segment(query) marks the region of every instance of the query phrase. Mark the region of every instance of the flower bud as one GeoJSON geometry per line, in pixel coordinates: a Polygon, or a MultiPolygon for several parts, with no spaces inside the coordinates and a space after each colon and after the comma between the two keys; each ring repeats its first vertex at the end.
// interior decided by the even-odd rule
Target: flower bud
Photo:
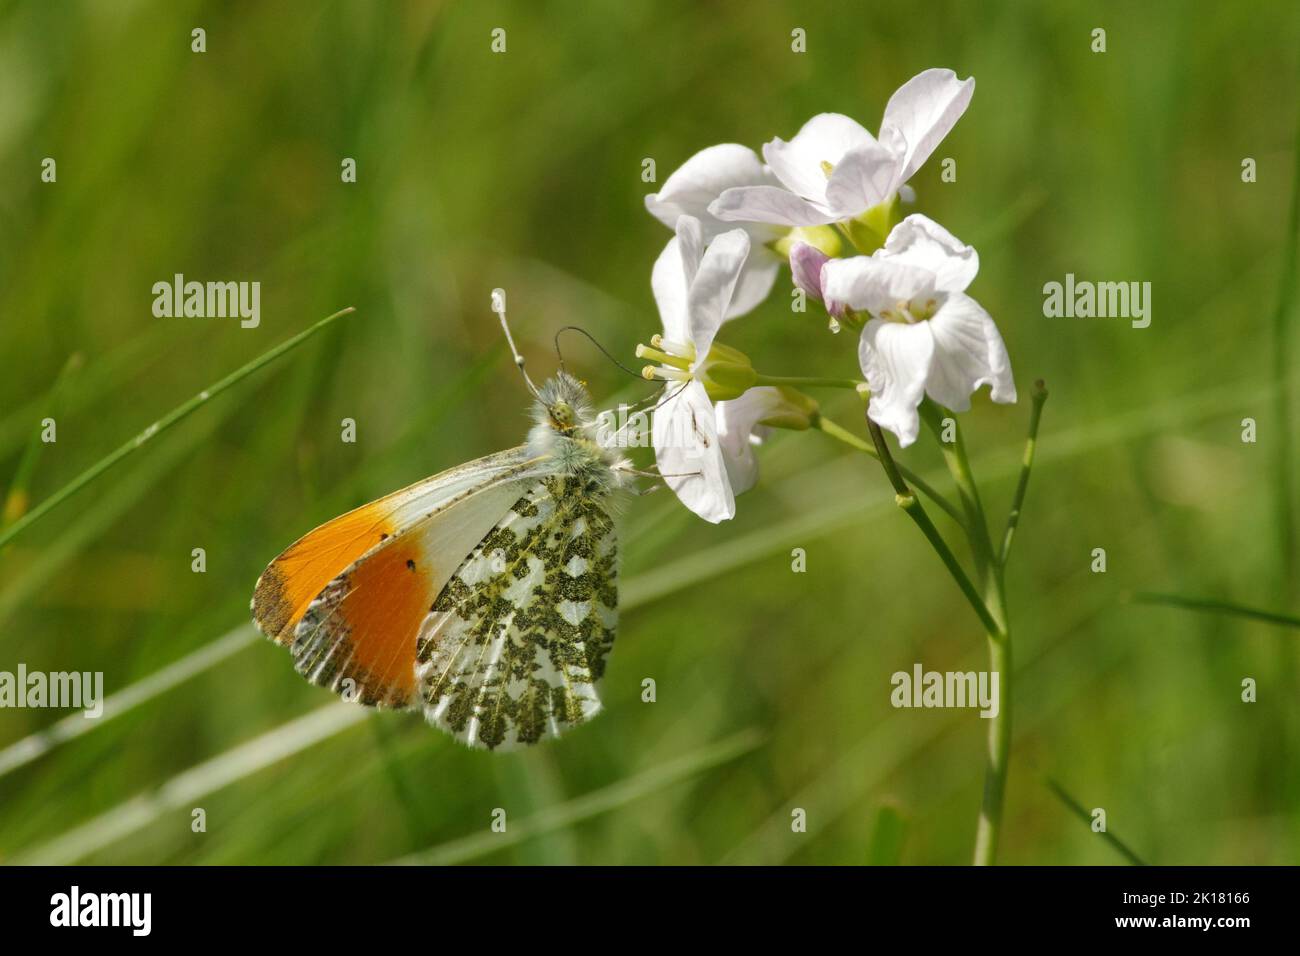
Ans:
{"type": "Polygon", "coordinates": [[[820,249],[801,241],[797,241],[792,244],[789,255],[789,262],[794,284],[809,296],[817,301],[823,301],[821,274],[822,266],[830,259],[820,249]]]}
{"type": "Polygon", "coordinates": [[[812,426],[819,413],[819,405],[812,397],[787,386],[776,386],[776,390],[779,394],[779,401],[773,404],[765,415],[758,423],[764,426],[794,430],[805,430],[812,426]]]}
{"type": "Polygon", "coordinates": [[[710,399],[715,402],[736,399],[756,383],[757,375],[749,358],[738,350],[715,342],[703,361],[696,366],[692,374],[694,378],[703,384],[710,399]]]}

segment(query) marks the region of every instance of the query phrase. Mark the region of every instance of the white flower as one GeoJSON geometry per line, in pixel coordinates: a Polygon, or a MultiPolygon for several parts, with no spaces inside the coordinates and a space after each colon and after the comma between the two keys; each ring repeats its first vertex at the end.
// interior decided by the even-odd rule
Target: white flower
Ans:
{"type": "Polygon", "coordinates": [[[969,410],[971,393],[988,383],[994,402],[1015,403],[1016,392],[1006,348],[993,320],[976,301],[964,293],[978,271],[978,254],[927,217],[915,213],[902,221],[889,234],[884,247],[871,256],[829,261],[823,266],[821,277],[825,301],[870,314],[859,341],[859,360],[872,395],[867,413],[879,425],[894,432],[904,448],[915,440],[919,426],[917,408],[925,395],[955,411],[969,410]]]}
{"type": "Polygon", "coordinates": [[[974,79],[958,80],[953,70],[929,69],[910,79],[892,95],[885,109],[878,139],[848,116],[832,113],[819,114],[807,122],[790,142],[776,138],[763,146],[763,157],[781,185],[754,183],[727,188],[708,209],[719,220],[807,226],[852,219],[893,198],[936,148],[966,110],[974,91],[974,79]]]}
{"type": "Polygon", "coordinates": [[[675,230],[681,216],[690,216],[699,220],[703,239],[706,243],[740,225],[748,236],[754,251],[746,261],[726,314],[727,319],[745,314],[765,300],[773,287],[781,264],[781,257],[767,246],[787,231],[761,222],[724,222],[709,213],[708,206],[725,191],[733,187],[763,185],[778,185],[778,181],[762,163],[752,149],[738,144],[719,144],[698,152],[670,175],[659,192],[645,196],[646,209],[671,229],[675,230]]]}
{"type": "Polygon", "coordinates": [[[714,523],[734,517],[734,495],[720,443],[710,388],[717,394],[738,397],[753,380],[753,371],[742,355],[713,341],[731,303],[751,243],[744,230],[736,229],[719,235],[705,248],[700,221],[684,214],[677,219],[675,238],[669,241],[653,267],[652,286],[663,324],[663,334],[652,339],[653,348],[638,347],[638,356],[656,358],[663,364],[645,369],[647,376],[665,380],[667,396],[653,413],[652,439],[660,474],[684,504],[699,516],[714,523]]]}
{"type": "Polygon", "coordinates": [[[757,480],[758,466],[752,447],[762,443],[771,425],[800,430],[809,428],[817,406],[811,399],[787,389],[769,386],[750,388],[737,399],[719,402],[716,407],[717,428],[724,462],[733,493],[738,495],[753,487],[757,480]]]}

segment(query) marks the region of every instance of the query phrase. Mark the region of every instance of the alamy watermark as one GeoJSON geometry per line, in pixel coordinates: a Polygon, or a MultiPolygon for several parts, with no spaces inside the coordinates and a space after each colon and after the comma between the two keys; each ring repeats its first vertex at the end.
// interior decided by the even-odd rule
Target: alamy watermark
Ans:
{"type": "Polygon", "coordinates": [[[81,892],[79,885],[72,885],[68,893],[56,893],[50,898],[51,909],[49,921],[52,927],[116,927],[129,928],[134,936],[148,936],[151,931],[152,894],[148,892],[81,892]]]}
{"type": "Polygon", "coordinates": [[[621,405],[616,409],[602,410],[595,418],[595,441],[604,447],[622,448],[654,447],[684,449],[686,458],[692,460],[702,458],[709,440],[698,432],[698,424],[689,416],[678,416],[665,419],[657,435],[653,424],[654,408],[639,409],[634,406],[621,405]]]}
{"type": "Polygon", "coordinates": [[[999,672],[945,672],[925,671],[921,663],[916,663],[911,673],[904,671],[895,672],[890,679],[894,689],[891,694],[891,704],[896,708],[980,708],[980,717],[990,719],[997,717],[999,710],[999,672]]]}
{"type": "Polygon", "coordinates": [[[0,708],[33,708],[82,709],[87,719],[99,718],[103,712],[103,672],[55,672],[29,671],[24,663],[19,663],[16,672],[0,671],[0,708]]]}
{"type": "Polygon", "coordinates": [[[1044,317],[1093,318],[1129,318],[1133,328],[1147,328],[1151,321],[1151,282],[1095,282],[1075,279],[1074,273],[1067,273],[1064,282],[1050,281],[1043,286],[1044,301],[1043,310],[1044,317]]]}
{"type": "Polygon", "coordinates": [[[183,274],[177,273],[171,282],[160,281],[153,284],[153,316],[161,318],[191,317],[208,318],[240,318],[240,327],[246,329],[257,328],[260,323],[260,281],[237,281],[186,281],[183,274]]]}

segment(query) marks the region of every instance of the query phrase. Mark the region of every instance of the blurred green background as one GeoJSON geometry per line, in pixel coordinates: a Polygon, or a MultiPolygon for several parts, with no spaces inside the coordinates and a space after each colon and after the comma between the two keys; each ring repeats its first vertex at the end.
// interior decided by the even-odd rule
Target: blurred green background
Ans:
{"type": "MultiPolygon", "coordinates": [[[[967,863],[982,787],[984,724],[972,711],[892,709],[889,678],[895,670],[979,668],[985,661],[979,625],[868,459],[813,433],[778,435],[762,453],[763,478],[724,527],[704,525],[663,492],[629,503],[623,522],[623,624],[604,689],[606,713],[564,739],[518,755],[468,752],[412,714],[342,712],[246,623],[252,583],[272,556],[318,522],[425,475],[521,441],[526,398],[487,307],[492,287],[509,289],[512,321],[537,376],[552,367],[554,330],[579,322],[624,359],[658,327],[649,268],[670,233],[643,211],[642,159],[656,160],[659,182],[702,146],[791,136],[812,113],[840,110],[874,130],[890,92],[924,67],[947,66],[978,81],[971,109],[934,156],[958,159],[958,182],[942,184],[934,159],[914,179],[921,209],[979,248],[983,269],[972,290],[1002,328],[1023,398],[1037,376],[1049,383],[1039,456],[1008,577],[1017,656],[1015,738],[1001,859],[1010,863],[1122,863],[1043,783],[1051,776],[1147,861],[1162,863],[1294,863],[1300,856],[1296,631],[1127,602],[1126,592],[1159,589],[1300,611],[1277,531],[1278,459],[1295,437],[1277,416],[1274,323],[1295,160],[1300,10],[1294,3],[628,3],[110,2],[0,2],[0,488],[7,489],[41,419],[57,410],[58,444],[42,446],[27,488],[37,503],[147,424],[229,371],[344,305],[358,312],[201,410],[21,536],[0,555],[0,670],[103,670],[107,692],[144,696],[141,704],[0,775],[0,859],[144,863],[365,863],[407,858],[494,863],[967,863]],[[180,272],[189,278],[261,281],[262,326],[244,331],[235,320],[154,318],[151,285],[180,272]],[[1153,283],[1153,324],[1042,317],[1042,287],[1065,276],[1153,283]],[[1258,703],[1240,702],[1242,678],[1258,680],[1258,703]],[[358,421],[357,443],[340,442],[341,418],[358,421]],[[494,807],[508,811],[507,834],[489,832],[494,807]],[[1089,572],[1094,547],[1107,549],[1107,574],[1089,572]],[[358,182],[340,183],[342,158],[356,158],[358,182]],[[1259,442],[1241,442],[1242,418],[1258,420],[1259,442]],[[45,156],[57,159],[57,184],[39,181],[45,156]],[[507,29],[507,53],[489,51],[493,28],[507,29]],[[207,30],[207,53],[190,52],[192,28],[207,30]],[[1107,53],[1090,52],[1093,28],[1107,29],[1107,53]],[[1258,182],[1241,182],[1242,158],[1258,161],[1258,182]],[[793,28],[807,30],[807,53],[790,52],[793,28]],[[807,573],[791,573],[794,547],[807,549],[807,573]],[[206,809],[207,832],[191,832],[191,808],[206,809]],[[794,807],[807,810],[807,833],[790,832],[794,807]],[[207,573],[190,571],[195,547],[207,549],[207,573]],[[640,701],[644,678],[657,681],[657,703],[640,701]],[[54,387],[73,353],[83,365],[54,387]]],[[[723,334],[772,374],[855,375],[855,342],[789,310],[785,275],[771,300],[723,334]]],[[[963,422],[987,505],[1000,525],[1013,485],[1029,409],[980,399],[963,422]]],[[[645,392],[575,336],[566,358],[609,403],[645,392]]],[[[63,711],[0,710],[0,749],[56,723],[63,711]]],[[[902,459],[948,488],[936,451],[921,442],[902,459]]],[[[826,413],[863,434],[852,396],[828,394],[826,413]]]]}

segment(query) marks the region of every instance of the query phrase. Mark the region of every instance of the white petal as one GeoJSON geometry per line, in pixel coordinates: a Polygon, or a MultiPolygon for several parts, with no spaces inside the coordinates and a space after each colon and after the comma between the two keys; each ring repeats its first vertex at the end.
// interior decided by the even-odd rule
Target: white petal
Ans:
{"type": "Polygon", "coordinates": [[[675,229],[683,264],[684,274],[688,288],[694,280],[700,264],[705,243],[701,222],[693,216],[684,215],[678,218],[675,229]]]}
{"type": "Polygon", "coordinates": [[[823,294],[826,302],[839,306],[846,304],[856,310],[878,315],[886,309],[893,309],[901,302],[932,297],[935,293],[933,272],[878,255],[872,257],[858,256],[845,259],[831,259],[822,269],[823,294]]]}
{"type": "Polygon", "coordinates": [[[715,523],[734,517],[734,496],[729,482],[717,433],[713,409],[702,384],[692,381],[683,387],[669,382],[670,396],[654,411],[652,427],[652,440],[659,469],[665,481],[686,507],[705,520],[715,523]]]}
{"type": "Polygon", "coordinates": [[[835,166],[825,190],[827,206],[838,214],[838,219],[856,216],[889,199],[899,187],[900,157],[875,141],[848,151],[835,166]]]}
{"type": "Polygon", "coordinates": [[[963,292],[978,274],[979,262],[978,254],[974,248],[963,243],[939,224],[921,214],[911,214],[895,226],[886,239],[884,255],[894,261],[921,267],[935,273],[935,289],[944,292],[963,292]]]}
{"type": "Polygon", "coordinates": [[[774,186],[753,186],[727,189],[708,207],[711,214],[726,222],[755,222],[786,226],[819,225],[835,221],[836,215],[822,206],[805,200],[785,189],[774,186]]]}
{"type": "Polygon", "coordinates": [[[769,249],[755,244],[751,233],[751,250],[732,295],[726,318],[730,319],[746,314],[766,300],[777,278],[782,263],[779,257],[769,249]]]}
{"type": "Polygon", "coordinates": [[[910,79],[891,96],[883,115],[881,139],[885,139],[884,129],[891,127],[901,132],[906,142],[906,151],[903,158],[901,181],[907,181],[932,153],[965,111],[972,97],[975,84],[974,78],[959,80],[953,71],[946,69],[929,69],[910,79]]]}
{"type": "Polygon", "coordinates": [[[687,308],[690,340],[695,344],[697,361],[703,362],[731,304],[732,296],[750,248],[749,237],[743,229],[735,229],[720,235],[709,244],[700,262],[698,271],[690,285],[687,300],[687,308]]]}
{"type": "Polygon", "coordinates": [[[936,343],[926,390],[934,400],[955,411],[964,411],[970,408],[970,395],[984,385],[991,385],[991,397],[997,403],[1015,403],[1017,396],[1007,351],[993,320],[977,302],[967,295],[952,294],[929,322],[936,343]]]}
{"type": "Polygon", "coordinates": [[[859,345],[860,364],[871,392],[868,414],[879,426],[896,433],[903,448],[915,442],[919,428],[917,408],[925,394],[926,382],[935,348],[934,339],[927,322],[909,324],[872,320],[864,327],[859,345]]]}
{"type": "Polygon", "coordinates": [[[777,138],[764,145],[763,156],[775,175],[789,189],[803,197],[812,200],[821,200],[826,194],[827,177],[822,166],[823,162],[836,166],[849,151],[874,144],[875,138],[854,120],[841,114],[825,113],[815,116],[807,122],[789,143],[777,138]]]}
{"type": "Polygon", "coordinates": [[[738,399],[717,403],[716,417],[719,440],[733,493],[738,495],[752,488],[757,479],[758,467],[752,437],[758,422],[786,408],[788,403],[777,388],[766,386],[750,388],[738,399]]]}
{"type": "Polygon", "coordinates": [[[670,228],[675,228],[678,217],[684,214],[700,218],[706,239],[728,228],[708,214],[708,205],[728,188],[758,185],[775,185],[777,181],[752,149],[738,144],[719,144],[697,152],[669,176],[658,193],[645,196],[647,210],[670,228]]]}
{"type": "Polygon", "coordinates": [[[668,241],[655,262],[652,270],[651,285],[660,315],[665,337],[678,342],[688,341],[689,331],[687,315],[687,296],[688,288],[679,239],[675,237],[668,241]]]}

